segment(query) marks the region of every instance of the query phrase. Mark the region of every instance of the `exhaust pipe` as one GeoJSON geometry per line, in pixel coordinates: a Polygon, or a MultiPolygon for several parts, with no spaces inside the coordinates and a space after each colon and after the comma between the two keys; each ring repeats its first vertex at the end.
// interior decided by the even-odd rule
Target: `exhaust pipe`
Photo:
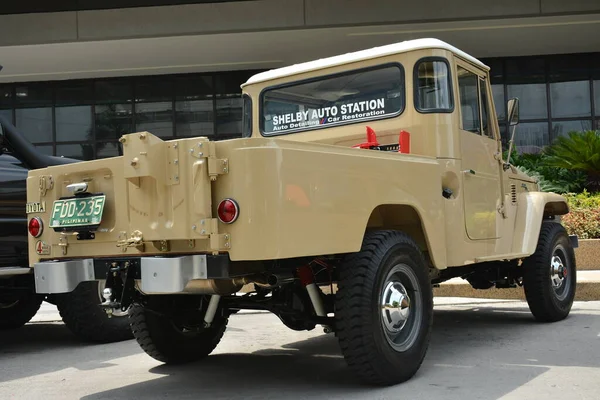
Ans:
{"type": "Polygon", "coordinates": [[[280,286],[287,283],[292,283],[295,279],[291,271],[290,272],[286,272],[277,274],[270,274],[267,278],[267,284],[272,287],[280,286]]]}

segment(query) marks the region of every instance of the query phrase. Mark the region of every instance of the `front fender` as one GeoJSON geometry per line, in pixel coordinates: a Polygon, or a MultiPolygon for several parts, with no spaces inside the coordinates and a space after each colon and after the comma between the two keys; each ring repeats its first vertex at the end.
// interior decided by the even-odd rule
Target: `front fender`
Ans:
{"type": "Polygon", "coordinates": [[[517,209],[514,234],[513,239],[513,253],[530,255],[535,252],[543,219],[549,216],[567,214],[569,210],[566,198],[555,193],[539,192],[525,192],[519,194],[517,200],[517,209]]]}

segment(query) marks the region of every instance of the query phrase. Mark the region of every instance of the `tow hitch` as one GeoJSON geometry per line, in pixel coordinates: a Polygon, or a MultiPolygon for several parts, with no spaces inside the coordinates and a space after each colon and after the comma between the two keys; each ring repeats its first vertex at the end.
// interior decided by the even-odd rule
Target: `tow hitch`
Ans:
{"type": "Polygon", "coordinates": [[[109,318],[112,317],[113,310],[118,309],[122,311],[126,311],[134,301],[134,297],[136,293],[135,288],[135,280],[140,274],[139,261],[126,260],[118,261],[108,261],[109,266],[106,277],[106,283],[102,294],[104,301],[99,305],[107,314],[109,318]]]}

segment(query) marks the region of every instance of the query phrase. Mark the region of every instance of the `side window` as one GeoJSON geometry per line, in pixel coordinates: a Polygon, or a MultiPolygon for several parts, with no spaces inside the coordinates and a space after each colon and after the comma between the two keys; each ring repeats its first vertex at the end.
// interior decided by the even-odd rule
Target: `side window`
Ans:
{"type": "Polygon", "coordinates": [[[470,72],[463,68],[458,67],[458,80],[460,104],[462,128],[463,130],[479,134],[481,127],[480,120],[479,101],[478,76],[470,72]]]}
{"type": "Polygon", "coordinates": [[[415,67],[415,77],[414,81],[415,89],[415,105],[417,110],[422,113],[443,112],[453,112],[453,107],[450,74],[447,61],[440,59],[425,59],[418,62],[415,67]]]}
{"type": "Polygon", "coordinates": [[[243,101],[243,105],[242,128],[242,137],[246,138],[252,136],[252,101],[250,97],[246,94],[242,96],[243,101]]]}
{"type": "Polygon", "coordinates": [[[488,96],[486,83],[486,79],[479,79],[481,104],[482,134],[491,138],[494,136],[491,127],[489,109],[488,96]]]}

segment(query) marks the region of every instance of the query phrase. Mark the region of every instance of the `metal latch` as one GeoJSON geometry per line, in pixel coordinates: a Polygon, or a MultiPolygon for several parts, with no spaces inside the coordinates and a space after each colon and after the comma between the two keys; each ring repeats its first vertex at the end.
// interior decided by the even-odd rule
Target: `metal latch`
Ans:
{"type": "Polygon", "coordinates": [[[67,254],[67,250],[68,244],[67,237],[63,235],[62,234],[59,238],[59,242],[58,245],[62,250],[62,255],[66,255],[67,254]]]}
{"type": "Polygon", "coordinates": [[[123,251],[130,247],[134,247],[142,250],[144,245],[142,232],[138,230],[131,233],[129,238],[126,237],[123,231],[119,237],[124,239],[118,240],[116,246],[123,248],[123,251]]]}
{"type": "Polygon", "coordinates": [[[229,169],[228,159],[224,158],[222,159],[216,157],[216,143],[205,138],[200,138],[202,139],[194,148],[190,149],[190,153],[193,157],[200,158],[206,158],[208,163],[208,172],[211,181],[215,181],[218,175],[228,174],[229,169]]]}

